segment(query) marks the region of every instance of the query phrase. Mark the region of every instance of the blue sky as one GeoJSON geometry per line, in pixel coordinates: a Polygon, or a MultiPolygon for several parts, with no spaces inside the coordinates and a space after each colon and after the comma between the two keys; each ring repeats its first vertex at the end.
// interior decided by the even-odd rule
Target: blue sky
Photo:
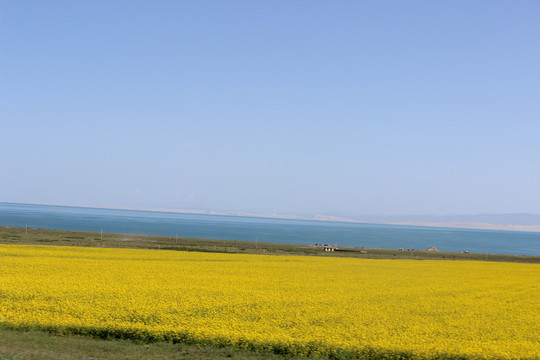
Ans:
{"type": "Polygon", "coordinates": [[[352,215],[462,214],[527,212],[540,213],[540,7],[539,1],[138,1],[0,1],[0,201],[103,206],[313,214],[352,215]]]}

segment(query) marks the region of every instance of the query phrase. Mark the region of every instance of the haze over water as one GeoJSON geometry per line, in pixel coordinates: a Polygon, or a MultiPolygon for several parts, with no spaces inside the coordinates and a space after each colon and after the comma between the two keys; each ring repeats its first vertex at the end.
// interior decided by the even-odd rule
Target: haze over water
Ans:
{"type": "Polygon", "coordinates": [[[499,254],[516,254],[540,256],[540,233],[511,231],[445,228],[339,222],[214,215],[193,214],[153,211],[89,208],[61,206],[0,203],[0,225],[5,226],[84,231],[171,236],[215,239],[285,243],[306,244],[322,243],[350,247],[425,249],[433,245],[442,251],[466,251],[499,254]]]}

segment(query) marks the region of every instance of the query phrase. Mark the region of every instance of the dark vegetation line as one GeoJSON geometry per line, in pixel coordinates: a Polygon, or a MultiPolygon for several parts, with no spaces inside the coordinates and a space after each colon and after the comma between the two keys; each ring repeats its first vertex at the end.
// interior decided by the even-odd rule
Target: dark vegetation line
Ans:
{"type": "Polygon", "coordinates": [[[418,250],[400,250],[388,249],[339,247],[333,251],[325,251],[324,246],[276,243],[251,242],[241,241],[158,236],[91,232],[49,230],[45,229],[6,227],[1,226],[0,231],[0,244],[45,245],[86,247],[121,248],[208,252],[254,254],[290,255],[340,257],[371,259],[461,260],[494,261],[530,263],[540,263],[540,256],[493,254],[450,252],[418,250]]]}
{"type": "MultiPolygon", "coordinates": [[[[198,340],[187,334],[176,334],[180,337],[157,339],[153,337],[145,337],[143,333],[133,334],[123,331],[117,331],[109,329],[94,329],[90,330],[82,328],[28,327],[16,328],[0,325],[0,357],[3,350],[14,351],[13,342],[8,342],[10,338],[26,338],[31,341],[30,348],[47,341],[46,336],[65,339],[69,341],[39,347],[32,352],[24,343],[19,346],[13,359],[24,359],[24,354],[31,354],[30,359],[55,359],[60,357],[49,357],[50,354],[65,355],[75,352],[69,359],[80,358],[87,360],[127,358],[128,359],[152,359],[147,355],[143,356],[119,357],[134,351],[152,348],[156,349],[153,354],[155,359],[219,359],[225,357],[229,358],[261,360],[265,359],[324,360],[503,360],[505,359],[438,353],[427,355],[422,355],[409,351],[403,351],[369,347],[359,348],[342,348],[331,346],[326,346],[316,343],[300,344],[278,343],[254,343],[238,341],[233,343],[228,339],[198,340]],[[85,355],[79,354],[83,344],[92,344],[101,348],[87,346],[85,355]],[[190,356],[174,356],[174,349],[186,352],[190,356]],[[100,349],[103,357],[94,358],[95,354],[100,349]]],[[[7,356],[0,359],[7,359],[7,356]]]]}

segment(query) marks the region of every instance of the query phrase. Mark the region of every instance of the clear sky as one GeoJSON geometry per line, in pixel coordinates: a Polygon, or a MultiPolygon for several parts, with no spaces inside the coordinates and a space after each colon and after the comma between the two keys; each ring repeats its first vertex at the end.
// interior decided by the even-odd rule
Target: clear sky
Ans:
{"type": "Polygon", "coordinates": [[[96,0],[86,1],[0,0],[0,201],[124,207],[202,209],[293,214],[361,215],[456,214],[529,212],[540,213],[540,1],[316,1],[309,0],[235,1],[96,0]]]}

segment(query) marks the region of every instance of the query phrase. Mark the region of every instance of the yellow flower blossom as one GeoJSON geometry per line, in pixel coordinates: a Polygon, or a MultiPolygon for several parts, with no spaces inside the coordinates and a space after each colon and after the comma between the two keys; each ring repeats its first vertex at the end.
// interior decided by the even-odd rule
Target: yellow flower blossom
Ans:
{"type": "Polygon", "coordinates": [[[229,254],[120,249],[74,248],[67,247],[0,245],[0,322],[3,326],[71,332],[98,336],[192,342],[203,344],[232,345],[245,348],[267,348],[279,352],[297,354],[328,354],[335,351],[395,353],[406,352],[420,358],[430,358],[441,354],[464,356],[471,358],[536,359],[540,353],[540,266],[535,264],[452,261],[377,260],[341,258],[229,254]]]}

